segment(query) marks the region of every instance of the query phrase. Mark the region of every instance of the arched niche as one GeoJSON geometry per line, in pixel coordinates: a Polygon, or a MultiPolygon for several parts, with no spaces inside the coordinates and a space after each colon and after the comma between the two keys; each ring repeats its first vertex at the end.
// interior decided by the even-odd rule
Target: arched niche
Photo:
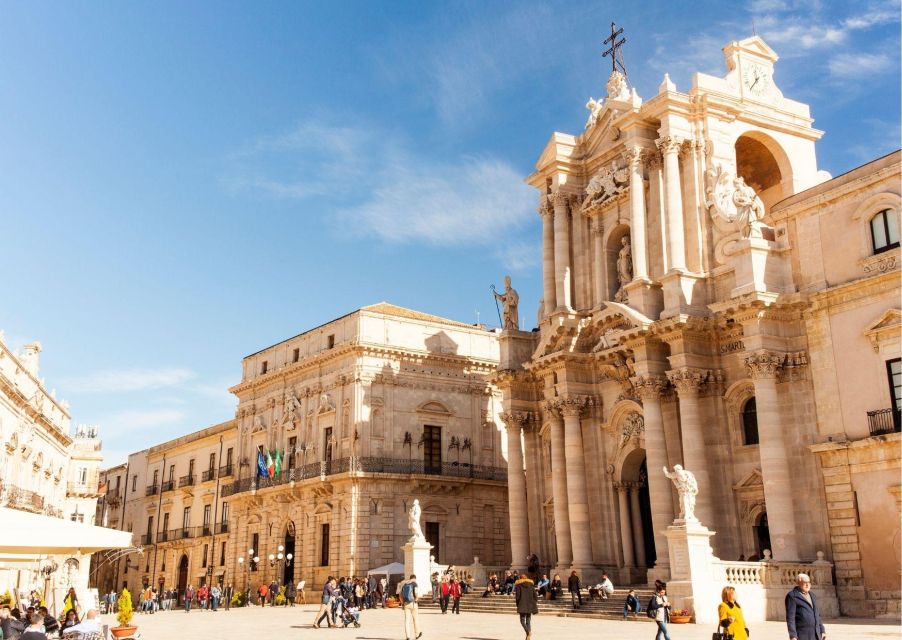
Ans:
{"type": "Polygon", "coordinates": [[[780,144],[768,135],[756,130],[749,130],[740,135],[734,144],[736,160],[736,174],[755,190],[765,205],[765,210],[769,212],[773,205],[792,194],[792,186],[793,170],[788,156],[780,144]]]}
{"type": "Polygon", "coordinates": [[[605,290],[607,295],[606,300],[614,300],[615,295],[620,287],[618,276],[617,265],[619,253],[622,247],[622,239],[626,236],[630,236],[630,226],[623,224],[618,224],[612,228],[608,234],[604,244],[605,248],[606,280],[606,285],[605,290]]]}

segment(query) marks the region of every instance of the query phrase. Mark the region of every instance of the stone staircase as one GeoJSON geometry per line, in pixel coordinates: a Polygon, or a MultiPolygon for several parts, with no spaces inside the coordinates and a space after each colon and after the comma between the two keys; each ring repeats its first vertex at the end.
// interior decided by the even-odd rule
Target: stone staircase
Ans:
{"type": "MultiPolygon", "coordinates": [[[[562,599],[554,600],[539,599],[539,615],[612,620],[623,620],[622,612],[629,588],[616,589],[610,598],[602,601],[596,600],[589,602],[588,591],[583,589],[583,606],[578,610],[574,610],[571,605],[570,595],[565,591],[562,599]]],[[[516,603],[513,595],[492,595],[483,599],[481,589],[462,596],[460,606],[462,614],[468,612],[497,613],[516,616],[516,603]]],[[[638,615],[630,614],[628,621],[650,621],[643,610],[653,593],[653,589],[643,586],[633,586],[641,604],[641,609],[638,615]]],[[[430,596],[419,600],[419,607],[424,610],[440,610],[439,603],[433,604],[430,596]]]]}

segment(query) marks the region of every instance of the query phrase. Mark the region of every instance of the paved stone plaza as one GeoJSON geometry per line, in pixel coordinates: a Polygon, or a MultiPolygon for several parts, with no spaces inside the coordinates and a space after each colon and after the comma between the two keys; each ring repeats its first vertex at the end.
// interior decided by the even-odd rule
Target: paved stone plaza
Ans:
{"type": "MultiPolygon", "coordinates": [[[[318,607],[313,604],[291,608],[251,608],[217,612],[193,611],[188,615],[181,611],[161,612],[154,615],[136,615],[134,620],[144,640],[222,640],[226,638],[340,638],[344,640],[403,640],[403,616],[400,609],[379,609],[363,612],[361,628],[313,630],[311,624],[318,607]]],[[[523,636],[516,616],[465,612],[459,616],[441,615],[438,611],[420,610],[420,619],[424,640],[517,640],[523,636]]],[[[654,636],[654,625],[650,622],[625,622],[556,617],[538,615],[533,620],[533,636],[536,640],[568,638],[603,638],[607,640],[651,640],[654,636]]],[[[858,640],[899,638],[899,623],[845,619],[826,622],[829,640],[858,640]]],[[[670,633],[673,640],[709,640],[713,629],[706,625],[670,625],[670,633]]],[[[752,637],[756,640],[784,640],[787,636],[784,622],[767,622],[752,625],[752,637]]],[[[103,616],[106,623],[116,625],[111,616],[103,616]]]]}

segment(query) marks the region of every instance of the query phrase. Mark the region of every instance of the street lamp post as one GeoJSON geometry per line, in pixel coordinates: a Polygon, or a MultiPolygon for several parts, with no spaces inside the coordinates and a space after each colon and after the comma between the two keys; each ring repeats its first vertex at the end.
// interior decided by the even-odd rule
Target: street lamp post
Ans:
{"type": "Polygon", "coordinates": [[[249,576],[250,566],[252,562],[256,565],[259,561],[259,557],[254,555],[254,549],[248,549],[248,556],[246,561],[244,557],[238,557],[239,569],[243,566],[245,571],[245,607],[250,603],[249,586],[249,576]]]}

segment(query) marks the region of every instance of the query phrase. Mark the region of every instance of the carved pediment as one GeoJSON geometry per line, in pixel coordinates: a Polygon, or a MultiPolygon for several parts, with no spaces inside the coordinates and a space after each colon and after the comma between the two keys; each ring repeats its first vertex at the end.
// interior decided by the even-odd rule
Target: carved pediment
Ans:
{"type": "Polygon", "coordinates": [[[421,412],[451,416],[452,412],[443,404],[437,401],[430,401],[421,405],[417,408],[417,412],[421,412]]]}
{"type": "Polygon", "coordinates": [[[759,491],[763,491],[763,480],[761,472],[759,469],[754,469],[739,482],[733,486],[734,493],[743,494],[754,494],[759,491]]]}
{"type": "Polygon", "coordinates": [[[880,343],[890,340],[898,340],[900,335],[900,329],[902,329],[902,310],[896,309],[888,309],[880,316],[866,327],[863,333],[870,341],[875,352],[879,351],[880,343]]]}

